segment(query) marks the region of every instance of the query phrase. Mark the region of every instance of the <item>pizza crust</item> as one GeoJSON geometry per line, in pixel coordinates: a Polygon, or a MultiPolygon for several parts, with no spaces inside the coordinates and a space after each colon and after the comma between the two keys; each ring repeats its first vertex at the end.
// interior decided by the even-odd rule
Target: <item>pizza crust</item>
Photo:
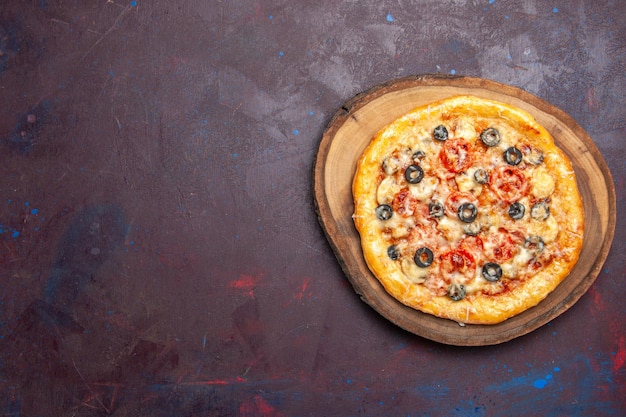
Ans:
{"type": "MultiPolygon", "coordinates": [[[[374,137],[358,161],[352,189],[355,207],[353,219],[360,236],[364,258],[369,268],[389,294],[405,305],[428,314],[468,324],[495,324],[514,316],[536,305],[558,286],[575,266],[583,243],[584,221],[583,207],[572,166],[568,158],[555,144],[549,133],[526,112],[510,105],[472,96],[457,96],[417,108],[399,118],[383,129],[374,137]],[[418,141],[420,149],[432,155],[441,153],[442,143],[429,139],[435,126],[448,124],[454,132],[449,140],[460,138],[470,142],[472,152],[501,154],[502,147],[523,143],[544,152],[540,169],[529,164],[525,175],[533,174],[529,180],[530,193],[534,199],[549,198],[551,222],[540,222],[530,219],[524,220],[522,227],[494,208],[502,205],[483,189],[487,185],[472,187],[464,179],[470,167],[456,173],[445,172],[439,160],[433,157],[425,159],[425,172],[439,175],[438,186],[429,185],[433,189],[419,190],[411,184],[407,190],[420,196],[441,192],[442,176],[455,177],[456,187],[480,200],[481,212],[489,211],[491,230],[496,230],[496,226],[542,234],[550,241],[545,246],[545,251],[550,251],[551,261],[531,275],[515,278],[504,278],[484,291],[474,291],[459,301],[454,301],[447,295],[441,295],[441,288],[434,291],[431,287],[440,277],[434,276],[426,280],[404,272],[400,261],[388,257],[389,235],[405,233],[376,218],[375,212],[380,200],[378,189],[380,182],[387,176],[383,162],[395,150],[411,149],[418,141]],[[496,127],[507,140],[505,144],[486,149],[479,142],[479,132],[489,126],[496,127]],[[545,170],[553,181],[541,179],[541,169],[545,170]],[[499,286],[506,285],[507,289],[498,293],[499,286]],[[492,290],[497,294],[485,294],[492,290]]],[[[434,238],[457,242],[468,235],[456,236],[451,226],[448,234],[444,233],[434,238]]],[[[463,283],[470,288],[480,279],[478,261],[474,276],[463,283]]],[[[419,213],[406,217],[421,220],[419,213]]],[[[402,161],[402,154],[395,159],[402,161]]],[[[441,229],[445,228],[442,220],[441,229]]]]}

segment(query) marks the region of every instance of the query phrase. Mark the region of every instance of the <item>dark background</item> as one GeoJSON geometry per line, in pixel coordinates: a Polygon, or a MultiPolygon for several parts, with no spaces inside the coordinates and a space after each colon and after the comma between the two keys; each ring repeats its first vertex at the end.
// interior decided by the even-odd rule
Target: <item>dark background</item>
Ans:
{"type": "Polygon", "coordinates": [[[315,416],[319,415],[478,416],[626,416],[625,232],[625,174],[626,3],[622,1],[509,1],[495,0],[363,1],[38,0],[4,1],[0,4],[0,410],[1,416],[315,416]],[[563,109],[590,134],[612,171],[617,195],[617,225],[613,247],[595,284],[569,311],[534,332],[501,345],[476,348],[446,346],[415,336],[392,325],[359,299],[344,276],[317,221],[312,194],[312,167],[323,130],[343,103],[361,91],[393,78],[426,73],[482,77],[519,87],[563,109]]]}

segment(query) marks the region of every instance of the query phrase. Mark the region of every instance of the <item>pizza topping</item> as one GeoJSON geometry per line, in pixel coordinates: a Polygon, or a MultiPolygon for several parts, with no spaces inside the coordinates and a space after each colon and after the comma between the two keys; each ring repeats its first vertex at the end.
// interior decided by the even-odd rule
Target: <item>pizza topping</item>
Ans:
{"type": "Polygon", "coordinates": [[[554,179],[546,169],[542,166],[535,168],[533,174],[530,178],[530,181],[532,190],[532,194],[536,197],[540,199],[549,197],[554,191],[555,187],[555,183],[554,179]]]}
{"type": "Polygon", "coordinates": [[[519,220],[523,218],[525,212],[525,208],[523,204],[522,203],[518,201],[511,204],[508,209],[508,215],[514,220],[519,220]]]}
{"type": "Polygon", "coordinates": [[[431,201],[429,204],[429,213],[431,217],[438,218],[443,217],[444,213],[444,208],[443,204],[439,201],[434,200],[436,201],[431,201]]]}
{"type": "Polygon", "coordinates": [[[492,262],[487,262],[489,263],[484,264],[482,268],[482,275],[484,279],[490,282],[495,282],[499,280],[502,276],[503,271],[500,265],[496,263],[492,262]]]}
{"type": "Polygon", "coordinates": [[[536,253],[540,253],[544,250],[545,244],[543,240],[540,236],[534,235],[527,237],[524,243],[524,247],[536,253]]]}
{"type": "Polygon", "coordinates": [[[481,230],[482,226],[479,222],[474,222],[463,225],[463,232],[468,235],[471,236],[475,236],[479,234],[481,230]]]}
{"type": "Polygon", "coordinates": [[[422,161],[425,157],[426,156],[424,152],[420,150],[418,150],[413,153],[412,158],[415,163],[418,163],[422,161]]]}
{"type": "Polygon", "coordinates": [[[504,160],[510,165],[511,165],[515,166],[520,164],[523,158],[522,155],[521,151],[517,148],[513,146],[508,148],[507,148],[503,156],[504,156],[504,160]]]}
{"type": "Polygon", "coordinates": [[[378,186],[376,193],[376,199],[379,204],[390,204],[393,199],[395,194],[403,188],[400,185],[396,183],[394,177],[385,177],[378,186]]]}
{"type": "Polygon", "coordinates": [[[508,203],[518,200],[527,194],[529,186],[529,182],[522,172],[517,168],[505,165],[501,165],[495,169],[490,176],[489,185],[498,198],[508,203]]]}
{"type": "Polygon", "coordinates": [[[468,281],[474,277],[476,266],[475,260],[471,253],[467,250],[462,248],[454,248],[443,253],[440,257],[442,273],[451,280],[454,278],[457,280],[468,281]]]}
{"type": "Polygon", "coordinates": [[[431,265],[433,261],[434,257],[432,250],[426,247],[420,247],[416,252],[414,256],[414,260],[415,264],[421,268],[425,268],[431,265]]]}
{"type": "Polygon", "coordinates": [[[446,141],[448,138],[448,131],[446,127],[442,125],[440,125],[434,128],[433,135],[434,139],[441,141],[446,141]]]}
{"type": "Polygon", "coordinates": [[[383,160],[382,165],[384,172],[388,175],[392,175],[400,169],[405,166],[409,164],[412,156],[410,149],[404,149],[402,150],[397,150],[383,160]]]}
{"type": "Polygon", "coordinates": [[[474,204],[470,203],[464,203],[459,206],[457,213],[458,217],[461,221],[465,223],[469,223],[473,222],[476,218],[478,214],[477,208],[474,204]]]}
{"type": "Polygon", "coordinates": [[[465,170],[471,166],[472,162],[472,153],[470,144],[463,139],[459,138],[460,139],[449,140],[445,142],[443,147],[440,152],[439,157],[441,162],[447,170],[454,173],[458,173],[465,170]]]}
{"type": "Polygon", "coordinates": [[[482,169],[483,168],[478,168],[474,173],[474,178],[476,182],[480,184],[484,184],[488,183],[489,179],[489,176],[486,170],[482,169]]]}
{"type": "Polygon", "coordinates": [[[394,261],[399,259],[400,257],[400,252],[396,245],[390,245],[387,250],[387,254],[390,259],[394,261]]]}
{"type": "Polygon", "coordinates": [[[449,286],[448,291],[448,296],[454,301],[459,301],[466,297],[466,289],[464,285],[460,284],[454,283],[449,286]]]}
{"type": "Polygon", "coordinates": [[[381,204],[375,210],[377,218],[381,220],[387,220],[391,218],[393,214],[393,211],[391,207],[387,204],[381,204]]]}
{"type": "Polygon", "coordinates": [[[417,207],[419,202],[410,192],[408,188],[404,188],[394,196],[392,203],[392,210],[400,215],[407,217],[413,215],[417,207]]]}
{"type": "Polygon", "coordinates": [[[488,259],[495,262],[502,263],[507,261],[512,258],[518,251],[517,246],[515,243],[515,236],[507,231],[506,229],[501,228],[494,232],[489,234],[484,242],[485,254],[488,259]]]}
{"type": "Polygon", "coordinates": [[[485,129],[480,135],[481,140],[486,146],[491,147],[498,145],[500,142],[500,135],[498,130],[494,128],[490,127],[490,128],[485,129]]]}
{"type": "Polygon", "coordinates": [[[531,218],[535,220],[541,221],[545,221],[550,215],[550,208],[546,200],[541,200],[534,204],[531,210],[531,218]]]}
{"type": "Polygon", "coordinates": [[[424,175],[424,171],[419,165],[413,164],[407,167],[404,175],[406,180],[411,184],[416,184],[422,181],[424,175]]]}
{"type": "Polygon", "coordinates": [[[427,200],[431,198],[438,184],[438,179],[435,177],[427,177],[418,183],[419,184],[410,185],[409,188],[412,194],[418,199],[423,201],[427,200]]]}
{"type": "MultiPolygon", "coordinates": [[[[460,216],[459,212],[462,206],[466,203],[471,203],[474,207],[475,210],[477,206],[477,201],[476,197],[469,193],[455,191],[450,194],[446,200],[445,205],[445,210],[448,215],[452,217],[460,216]]],[[[471,206],[467,208],[471,210],[471,206]]],[[[472,221],[471,219],[468,223],[472,221]]],[[[476,211],[476,215],[478,214],[476,211]]],[[[471,218],[471,212],[470,215],[471,218]]]]}
{"type": "Polygon", "coordinates": [[[429,275],[428,269],[418,267],[414,261],[409,258],[403,258],[400,262],[402,271],[412,283],[417,284],[422,284],[429,275]]]}
{"type": "Polygon", "coordinates": [[[534,165],[539,165],[543,162],[544,158],[544,152],[540,149],[526,145],[521,148],[523,156],[523,160],[528,163],[534,165]]]}
{"type": "Polygon", "coordinates": [[[463,192],[468,192],[473,194],[477,196],[481,194],[482,190],[482,185],[475,181],[474,174],[475,169],[471,168],[466,171],[460,173],[456,175],[454,179],[457,187],[458,191],[463,192]]]}

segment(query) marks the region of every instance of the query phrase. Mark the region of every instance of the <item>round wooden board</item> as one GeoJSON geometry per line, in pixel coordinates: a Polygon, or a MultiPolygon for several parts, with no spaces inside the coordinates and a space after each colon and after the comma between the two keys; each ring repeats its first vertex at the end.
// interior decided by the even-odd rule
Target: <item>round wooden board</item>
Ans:
{"type": "Polygon", "coordinates": [[[358,95],[344,105],[333,117],[322,137],[314,167],[314,193],[319,220],[341,266],[354,288],[364,301],[390,321],[412,333],[441,343],[463,346],[492,345],[508,341],[537,329],[567,310],[588,290],[601,270],[612,243],[616,220],[614,184],[606,163],[590,137],[572,118],[554,106],[518,88],[478,78],[423,75],[390,81],[358,95]],[[351,217],[354,209],[351,186],[358,158],[376,133],[398,117],[421,105],[460,94],[469,94],[510,104],[526,110],[552,134],[556,143],[570,158],[574,167],[585,210],[585,237],[579,260],[573,271],[551,294],[535,307],[496,325],[460,325],[455,322],[425,314],[401,304],[388,294],[368,268],[362,254],[359,237],[351,217]]]}

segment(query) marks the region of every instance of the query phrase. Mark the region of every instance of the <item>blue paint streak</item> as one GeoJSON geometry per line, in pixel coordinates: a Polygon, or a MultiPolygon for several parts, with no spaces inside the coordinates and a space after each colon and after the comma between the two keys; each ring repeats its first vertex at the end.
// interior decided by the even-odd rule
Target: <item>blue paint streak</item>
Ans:
{"type": "Polygon", "coordinates": [[[122,211],[119,207],[111,205],[102,205],[88,208],[79,213],[67,230],[59,243],[58,251],[51,273],[44,291],[44,302],[51,306],[57,306],[62,309],[69,309],[85,286],[90,283],[95,272],[100,266],[121,244],[124,240],[128,227],[124,220],[122,211]],[[91,252],[92,248],[98,248],[98,255],[94,256],[91,252]]]}

